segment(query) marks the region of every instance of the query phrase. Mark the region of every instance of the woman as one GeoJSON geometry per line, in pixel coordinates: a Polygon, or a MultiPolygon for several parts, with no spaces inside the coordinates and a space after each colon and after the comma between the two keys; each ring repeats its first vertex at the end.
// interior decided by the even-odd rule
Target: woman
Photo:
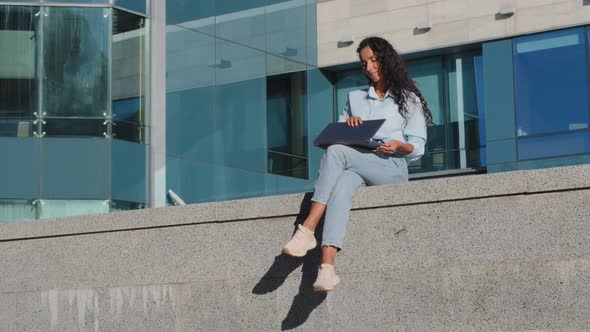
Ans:
{"type": "Polygon", "coordinates": [[[379,37],[371,37],[363,40],[357,50],[364,73],[369,80],[369,89],[350,92],[339,122],[345,122],[350,126],[360,126],[364,120],[377,119],[387,119],[373,138],[385,142],[374,151],[341,145],[331,145],[327,150],[322,160],[309,215],[282,250],[286,254],[300,258],[317,245],[313,232],[325,212],[321,264],[314,286],[315,291],[330,291],[340,281],[334,270],[334,262],[336,254],[341,249],[354,191],[364,185],[378,185],[408,182],[407,162],[420,158],[423,154],[426,141],[426,125],[432,123],[432,118],[426,102],[410,77],[402,59],[389,42],[379,37]]]}

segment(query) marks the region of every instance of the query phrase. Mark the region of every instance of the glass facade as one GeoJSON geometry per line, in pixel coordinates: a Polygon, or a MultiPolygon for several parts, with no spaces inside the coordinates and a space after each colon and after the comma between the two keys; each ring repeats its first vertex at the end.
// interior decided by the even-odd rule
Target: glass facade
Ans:
{"type": "MultiPolygon", "coordinates": [[[[308,110],[315,106],[309,98],[310,73],[316,60],[309,61],[309,54],[316,55],[315,51],[309,51],[308,37],[312,35],[315,41],[315,1],[304,0],[276,1],[267,0],[239,1],[167,1],[167,109],[166,114],[167,186],[190,203],[310,190],[312,184],[309,178],[309,123],[308,110]]],[[[330,114],[330,108],[323,111],[330,114]]]]}
{"type": "Polygon", "coordinates": [[[0,222],[35,219],[70,215],[109,212],[113,200],[132,203],[127,205],[138,207],[147,203],[147,178],[146,89],[148,61],[146,43],[148,24],[146,18],[108,7],[20,6],[0,5],[0,131],[0,149],[12,157],[0,167],[0,180],[3,184],[0,194],[0,222]]]}
{"type": "Polygon", "coordinates": [[[484,44],[483,64],[485,83],[487,126],[486,131],[488,168],[489,172],[559,166],[571,164],[586,163],[590,152],[590,123],[589,80],[588,27],[573,28],[517,37],[511,40],[492,42],[484,44]]]}

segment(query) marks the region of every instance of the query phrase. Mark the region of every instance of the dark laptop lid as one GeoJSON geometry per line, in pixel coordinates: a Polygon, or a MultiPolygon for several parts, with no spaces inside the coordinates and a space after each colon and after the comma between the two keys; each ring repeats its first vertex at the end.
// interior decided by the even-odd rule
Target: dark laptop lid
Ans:
{"type": "Polygon", "coordinates": [[[342,144],[369,147],[373,148],[383,143],[371,141],[371,139],[379,129],[385,121],[385,119],[379,119],[377,120],[364,120],[362,125],[355,127],[349,126],[346,122],[332,123],[327,126],[314,141],[314,145],[322,147],[326,147],[333,144],[342,144]]]}

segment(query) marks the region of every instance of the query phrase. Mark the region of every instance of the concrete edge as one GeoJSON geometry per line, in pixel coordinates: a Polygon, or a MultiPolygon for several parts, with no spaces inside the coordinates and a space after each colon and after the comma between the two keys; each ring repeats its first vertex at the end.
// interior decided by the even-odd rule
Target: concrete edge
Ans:
{"type": "MultiPolygon", "coordinates": [[[[196,204],[101,214],[0,224],[0,241],[5,241],[101,232],[110,232],[161,227],[166,227],[215,222],[226,222],[282,216],[291,216],[299,214],[305,206],[304,201],[306,193],[196,204]]],[[[444,201],[471,199],[552,191],[575,190],[590,188],[590,164],[543,169],[463,176],[415,181],[406,184],[369,187],[359,190],[353,200],[353,209],[372,208],[391,206],[434,203],[444,201]]]]}

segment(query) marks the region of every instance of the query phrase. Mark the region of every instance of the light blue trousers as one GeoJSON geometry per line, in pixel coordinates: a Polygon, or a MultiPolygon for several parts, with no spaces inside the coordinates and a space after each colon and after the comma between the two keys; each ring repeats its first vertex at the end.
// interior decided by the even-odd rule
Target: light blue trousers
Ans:
{"type": "Polygon", "coordinates": [[[408,182],[407,161],[403,158],[393,157],[375,153],[366,149],[355,148],[343,145],[331,145],[327,150],[322,159],[318,177],[315,183],[315,192],[311,200],[327,205],[324,222],[322,245],[330,245],[341,249],[352,203],[352,196],[355,191],[362,186],[381,185],[408,182]]]}

